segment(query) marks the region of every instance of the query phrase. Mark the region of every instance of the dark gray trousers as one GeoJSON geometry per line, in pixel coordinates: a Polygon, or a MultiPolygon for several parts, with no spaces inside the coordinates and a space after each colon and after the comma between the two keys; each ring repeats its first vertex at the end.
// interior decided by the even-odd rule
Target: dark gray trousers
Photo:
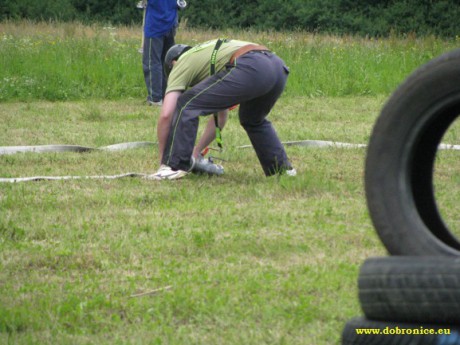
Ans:
{"type": "Polygon", "coordinates": [[[175,170],[189,170],[191,165],[191,157],[196,139],[199,122],[199,116],[208,115],[227,109],[235,104],[239,104],[239,119],[253,146],[266,176],[270,176],[282,170],[291,168],[284,148],[273,126],[266,118],[283,91],[287,80],[288,70],[284,63],[278,56],[270,52],[252,51],[238,58],[234,64],[228,64],[225,69],[201,82],[185,92],[179,97],[162,162],[175,170]]]}
{"type": "Polygon", "coordinates": [[[164,59],[167,52],[175,43],[175,29],[173,29],[162,37],[144,38],[143,54],[142,59],[144,78],[147,90],[147,101],[153,101],[157,102],[163,99],[166,86],[166,79],[164,74],[163,65],[164,59]]]}

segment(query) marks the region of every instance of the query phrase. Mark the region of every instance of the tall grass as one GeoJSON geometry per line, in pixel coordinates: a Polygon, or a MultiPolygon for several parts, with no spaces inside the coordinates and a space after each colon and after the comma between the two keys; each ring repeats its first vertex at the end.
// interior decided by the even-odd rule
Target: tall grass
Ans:
{"type": "MultiPolygon", "coordinates": [[[[37,25],[26,22],[2,22],[0,26],[0,62],[0,101],[44,99],[49,100],[61,100],[143,98],[145,93],[142,75],[141,56],[137,51],[140,44],[141,28],[125,27],[83,26],[77,23],[71,24],[50,23],[37,25]]],[[[238,31],[218,32],[192,30],[183,25],[178,31],[175,41],[192,45],[219,36],[249,40],[265,44],[282,57],[292,69],[286,93],[290,95],[329,96],[370,95],[387,95],[414,69],[431,58],[455,47],[459,42],[427,38],[402,38],[394,37],[378,40],[349,37],[337,37],[311,34],[304,32],[281,33],[274,32],[238,31]]]]}
{"type": "Polygon", "coordinates": [[[116,29],[111,27],[93,27],[89,30],[81,31],[67,26],[55,32],[42,33],[39,31],[25,35],[18,34],[16,30],[10,30],[8,25],[3,31],[0,46],[2,68],[0,75],[0,100],[29,100],[33,99],[62,100],[96,98],[105,98],[110,99],[124,97],[139,97],[144,88],[142,84],[142,72],[139,61],[141,55],[137,53],[136,40],[119,38],[116,29]]]}

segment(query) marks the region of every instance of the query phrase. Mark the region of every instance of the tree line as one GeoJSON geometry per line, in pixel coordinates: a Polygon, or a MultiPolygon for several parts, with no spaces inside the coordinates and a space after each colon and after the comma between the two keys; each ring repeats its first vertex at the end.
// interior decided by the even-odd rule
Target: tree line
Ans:
{"type": "MultiPolygon", "coordinates": [[[[460,34],[460,5],[458,0],[238,0],[188,0],[188,7],[180,13],[182,20],[187,20],[187,26],[201,28],[226,29],[230,28],[265,30],[301,30],[310,32],[343,35],[347,34],[373,37],[383,37],[393,34],[414,34],[420,36],[434,35],[438,37],[453,38],[460,34]]],[[[73,21],[80,21],[84,23],[102,22],[117,25],[141,24],[142,19],[141,11],[135,7],[138,0],[43,0],[39,1],[21,0],[0,0],[0,20],[10,19],[73,21]]]]}

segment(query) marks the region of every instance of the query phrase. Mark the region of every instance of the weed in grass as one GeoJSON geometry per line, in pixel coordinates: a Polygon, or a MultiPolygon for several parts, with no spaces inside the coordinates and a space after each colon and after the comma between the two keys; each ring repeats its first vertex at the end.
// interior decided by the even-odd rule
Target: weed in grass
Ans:
{"type": "Polygon", "coordinates": [[[101,121],[105,120],[100,109],[95,103],[91,103],[82,111],[81,118],[85,121],[90,121],[88,122],[97,121],[101,121]]]}
{"type": "Polygon", "coordinates": [[[25,235],[25,233],[24,229],[16,225],[10,220],[6,224],[4,220],[0,225],[0,236],[1,240],[6,242],[9,241],[14,242],[18,242],[24,239],[25,235]]]}

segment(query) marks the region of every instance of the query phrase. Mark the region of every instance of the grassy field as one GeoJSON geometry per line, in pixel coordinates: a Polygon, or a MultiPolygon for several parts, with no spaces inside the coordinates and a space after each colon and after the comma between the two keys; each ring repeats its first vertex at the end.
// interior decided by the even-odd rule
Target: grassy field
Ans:
{"type": "MultiPolygon", "coordinates": [[[[141,63],[141,56],[138,52],[141,29],[136,27],[84,26],[77,24],[61,24],[57,23],[35,24],[27,22],[0,22],[0,102],[13,100],[28,101],[36,99],[43,100],[120,99],[132,98],[141,99],[145,97],[141,63]]],[[[302,97],[366,95],[370,96],[387,95],[411,72],[421,64],[446,51],[458,47],[458,40],[440,40],[432,37],[422,38],[411,37],[382,39],[324,36],[301,32],[284,33],[276,32],[234,31],[225,32],[201,31],[182,26],[178,30],[176,41],[192,45],[218,37],[243,39],[267,45],[285,60],[291,71],[285,94],[302,97]]]]}
{"type": "MultiPolygon", "coordinates": [[[[360,315],[356,283],[359,267],[367,257],[386,255],[370,222],[363,192],[364,149],[287,147],[287,152],[298,172],[298,177],[265,178],[253,151],[238,146],[250,144],[233,111],[224,133],[225,151],[218,155],[225,159],[226,174],[217,178],[192,175],[180,181],[161,183],[142,179],[49,181],[0,184],[0,344],[258,344],[321,345],[339,344],[341,330],[348,319],[360,315]]],[[[283,141],[306,140],[329,140],[366,144],[374,122],[389,93],[375,89],[388,76],[382,72],[379,81],[370,74],[367,93],[362,86],[345,93],[346,78],[352,79],[351,69],[327,82],[325,60],[317,61],[310,77],[298,44],[307,46],[310,54],[317,49],[317,58],[329,59],[330,68],[359,68],[350,59],[367,60],[365,70],[371,71],[372,54],[379,50],[390,77],[384,88],[394,87],[418,62],[407,57],[424,56],[446,49],[454,42],[408,39],[380,41],[305,35],[301,44],[290,35],[258,33],[261,42],[269,40],[288,56],[293,71],[289,89],[269,116],[283,141]],[[333,58],[334,47],[350,58],[342,62],[333,58]],[[311,81],[303,94],[302,87],[310,78],[324,84],[319,88],[311,81]],[[384,54],[385,48],[397,47],[398,54],[384,54]]],[[[70,89],[65,72],[54,70],[62,88],[46,81],[53,68],[43,57],[30,72],[41,91],[23,85],[35,53],[19,49],[27,66],[1,68],[2,77],[21,82],[13,87],[1,83],[0,126],[0,146],[15,145],[72,144],[96,147],[131,141],[155,141],[155,125],[160,109],[143,106],[143,90],[139,62],[127,62],[127,95],[123,96],[120,82],[115,93],[102,94],[116,77],[107,72],[106,81],[87,76],[87,90],[60,98],[55,96],[70,89]]],[[[154,147],[117,152],[23,154],[0,156],[0,177],[119,174],[129,172],[152,173],[159,165],[154,147]]],[[[33,42],[40,37],[62,37],[64,42],[53,54],[64,56],[56,64],[68,63],[67,40],[81,40],[80,50],[97,46],[107,31],[78,26],[5,23],[0,46],[11,43],[10,39],[33,42]]],[[[447,152],[437,164],[447,172],[438,179],[446,212],[455,221],[458,154],[447,152]]],[[[138,60],[136,30],[112,28],[117,41],[125,41],[133,58],[138,60]]],[[[206,39],[215,33],[181,32],[179,37],[187,41],[206,39]]],[[[79,68],[70,68],[78,84],[83,80],[79,68]]],[[[107,51],[94,48],[96,65],[107,51]]],[[[14,53],[0,49],[3,61],[14,53]]],[[[449,138],[458,140],[458,130],[449,138]]]]}

